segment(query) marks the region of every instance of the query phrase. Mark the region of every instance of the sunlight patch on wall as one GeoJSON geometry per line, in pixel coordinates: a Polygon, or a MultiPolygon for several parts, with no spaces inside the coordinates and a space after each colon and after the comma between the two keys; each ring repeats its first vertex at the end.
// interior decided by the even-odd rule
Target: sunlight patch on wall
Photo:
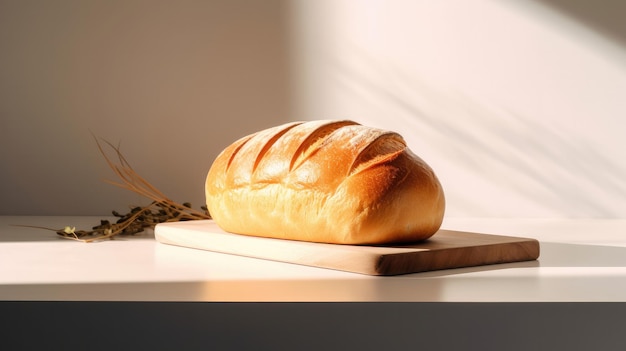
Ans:
{"type": "Polygon", "coordinates": [[[377,1],[342,1],[296,2],[293,8],[294,46],[294,64],[293,77],[297,98],[294,105],[297,119],[350,118],[361,123],[399,131],[407,140],[411,148],[435,169],[446,189],[449,216],[582,217],[626,217],[626,165],[622,158],[624,143],[621,135],[626,128],[626,70],[624,49],[565,16],[538,4],[522,6],[496,1],[476,0],[467,2],[377,1]]]}

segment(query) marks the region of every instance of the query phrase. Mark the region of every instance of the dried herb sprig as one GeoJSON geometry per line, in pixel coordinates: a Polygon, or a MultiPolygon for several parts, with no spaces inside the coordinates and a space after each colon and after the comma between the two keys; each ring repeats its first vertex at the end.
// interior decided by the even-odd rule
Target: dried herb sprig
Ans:
{"type": "Polygon", "coordinates": [[[109,183],[134,192],[150,199],[159,204],[164,208],[168,208],[175,213],[182,216],[181,218],[194,219],[206,219],[210,218],[206,210],[203,212],[192,209],[188,203],[180,204],[171,200],[155,187],[136,173],[117,147],[107,141],[104,142],[114,150],[118,160],[117,164],[110,159],[105,152],[102,146],[94,136],[99,150],[105,159],[108,165],[121,180],[122,182],[107,181],[109,183]]]}
{"type": "Polygon", "coordinates": [[[60,237],[83,242],[91,242],[114,238],[119,235],[133,235],[141,232],[148,228],[153,228],[158,223],[205,219],[211,218],[206,206],[201,207],[202,211],[195,210],[188,202],[181,204],[170,199],[146,180],[135,172],[118,147],[105,140],[106,145],[114,151],[117,161],[112,160],[107,154],[98,139],[94,136],[98,148],[108,165],[119,178],[121,182],[107,181],[109,183],[134,192],[151,200],[150,204],[146,206],[134,206],[127,214],[121,214],[116,211],[112,211],[113,215],[119,219],[113,224],[108,220],[101,220],[100,224],[95,226],[90,230],[78,230],[74,227],[67,226],[62,229],[57,229],[35,226],[19,225],[23,227],[30,227],[55,231],[60,237]]]}
{"type": "Polygon", "coordinates": [[[172,200],[138,174],[123,155],[118,147],[105,140],[104,141],[114,152],[117,162],[110,158],[97,138],[93,136],[99,151],[113,172],[117,175],[121,182],[107,181],[109,183],[131,191],[152,200],[150,205],[142,207],[133,207],[129,213],[122,215],[113,210],[113,215],[119,218],[115,224],[103,219],[100,225],[93,227],[91,231],[79,234],[92,236],[85,240],[75,232],[71,233],[64,231],[56,231],[59,235],[72,239],[88,242],[110,238],[119,235],[133,235],[142,231],[147,228],[153,228],[158,223],[190,220],[207,219],[211,218],[205,206],[201,211],[193,209],[189,203],[180,204],[172,200]]]}

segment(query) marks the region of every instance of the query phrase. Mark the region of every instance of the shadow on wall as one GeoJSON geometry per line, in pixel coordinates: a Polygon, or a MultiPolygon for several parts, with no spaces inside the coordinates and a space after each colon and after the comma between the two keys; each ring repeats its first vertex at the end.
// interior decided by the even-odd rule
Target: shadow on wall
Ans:
{"type": "Polygon", "coordinates": [[[287,121],[290,113],[286,1],[213,0],[209,1],[89,1],[61,0],[52,2],[36,1],[0,1],[0,165],[0,214],[41,215],[100,215],[141,203],[144,199],[100,181],[114,177],[102,159],[89,132],[122,146],[122,151],[138,172],[174,200],[200,206],[204,201],[204,178],[213,159],[221,149],[245,134],[287,121]]]}
{"type": "Polygon", "coordinates": [[[626,14],[626,2],[619,0],[598,0],[594,1],[582,0],[533,0],[539,3],[550,7],[554,10],[575,20],[591,29],[616,42],[623,47],[626,47],[626,22],[623,15],[626,14]]]}

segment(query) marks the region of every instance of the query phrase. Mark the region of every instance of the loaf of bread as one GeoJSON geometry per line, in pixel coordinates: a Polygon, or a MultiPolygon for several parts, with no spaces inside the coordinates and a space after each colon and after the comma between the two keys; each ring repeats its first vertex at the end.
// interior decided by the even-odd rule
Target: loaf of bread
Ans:
{"type": "Polygon", "coordinates": [[[206,180],[206,193],[207,207],[215,222],[225,231],[246,235],[336,244],[382,244],[414,242],[429,238],[439,229],[443,219],[445,205],[444,194],[440,183],[430,167],[408,149],[403,138],[397,133],[366,127],[351,121],[323,121],[288,123],[241,138],[221,152],[212,165],[206,180]]]}

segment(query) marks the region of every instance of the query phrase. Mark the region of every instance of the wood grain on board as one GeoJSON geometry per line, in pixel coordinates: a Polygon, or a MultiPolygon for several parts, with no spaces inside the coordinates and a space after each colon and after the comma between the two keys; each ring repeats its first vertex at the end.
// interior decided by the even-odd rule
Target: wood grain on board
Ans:
{"type": "Polygon", "coordinates": [[[201,220],[158,224],[155,229],[156,239],[161,243],[216,252],[345,271],[370,275],[395,275],[445,269],[534,260],[539,257],[539,243],[535,239],[447,230],[441,229],[431,238],[422,242],[411,244],[380,246],[337,245],[257,237],[228,233],[222,230],[211,220],[201,220]]]}

